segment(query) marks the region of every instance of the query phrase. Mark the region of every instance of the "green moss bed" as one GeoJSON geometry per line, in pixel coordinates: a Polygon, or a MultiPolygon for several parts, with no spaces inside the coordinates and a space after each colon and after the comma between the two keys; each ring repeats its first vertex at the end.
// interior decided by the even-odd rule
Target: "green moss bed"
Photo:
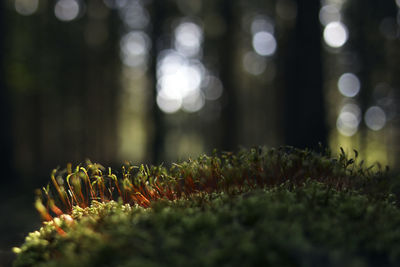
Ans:
{"type": "Polygon", "coordinates": [[[400,211],[398,206],[399,188],[398,178],[378,166],[366,168],[357,158],[357,151],[352,159],[343,152],[336,158],[327,153],[321,153],[285,147],[278,149],[254,149],[242,151],[236,154],[228,153],[216,154],[175,164],[169,168],[125,165],[119,173],[89,162],[84,166],[53,172],[52,181],[43,191],[35,204],[45,221],[40,229],[28,235],[24,244],[13,251],[18,254],[13,266],[288,266],[400,266],[400,211]]]}

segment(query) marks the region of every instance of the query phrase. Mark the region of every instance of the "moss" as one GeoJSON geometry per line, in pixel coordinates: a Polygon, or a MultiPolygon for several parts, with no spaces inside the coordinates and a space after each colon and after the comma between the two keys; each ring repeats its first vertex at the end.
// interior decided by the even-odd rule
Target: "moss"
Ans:
{"type": "MultiPolygon", "coordinates": [[[[91,183],[92,191],[87,191],[89,195],[100,196],[98,200],[82,198],[81,202],[77,201],[79,190],[71,186],[70,198],[64,200],[73,204],[65,213],[46,222],[40,230],[29,235],[23,245],[14,251],[18,253],[14,266],[222,266],[253,266],[260,265],[283,266],[398,266],[400,262],[400,213],[391,190],[396,181],[386,171],[367,169],[355,159],[348,159],[344,153],[336,159],[327,154],[322,154],[290,148],[275,150],[257,150],[243,151],[236,155],[230,154],[207,156],[174,165],[169,169],[158,167],[124,168],[120,178],[110,178],[114,183],[107,181],[105,176],[113,176],[112,171],[102,175],[104,185],[110,194],[91,183]],[[133,194],[140,193],[148,202],[144,203],[142,198],[129,198],[127,192],[133,194]],[[153,188],[158,188],[159,194],[151,193],[153,188]],[[124,183],[133,186],[124,188],[124,183]]],[[[62,186],[68,186],[68,182],[62,183],[59,176],[55,189],[46,188],[42,206],[62,206],[62,186]]],[[[89,165],[85,169],[91,182],[100,180],[90,177],[100,174],[101,169],[91,170],[89,165]]],[[[64,181],[77,175],[84,170],[77,168],[78,172],[66,171],[64,181]]],[[[51,211],[41,211],[41,213],[52,217],[51,211]]],[[[80,191],[85,192],[85,187],[81,186],[80,191]]]]}

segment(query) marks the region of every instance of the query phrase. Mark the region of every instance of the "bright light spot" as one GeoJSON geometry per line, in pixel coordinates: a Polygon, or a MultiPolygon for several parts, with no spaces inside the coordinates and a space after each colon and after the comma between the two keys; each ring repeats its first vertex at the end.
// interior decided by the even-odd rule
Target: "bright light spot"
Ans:
{"type": "Polygon", "coordinates": [[[175,47],[177,51],[189,57],[198,55],[200,51],[201,47],[201,43],[203,38],[203,33],[201,28],[197,24],[190,22],[183,22],[176,27],[174,35],[175,35],[175,47]]]}
{"type": "Polygon", "coordinates": [[[397,6],[400,8],[400,0],[395,0],[397,6]]]}
{"type": "Polygon", "coordinates": [[[202,109],[205,103],[204,96],[201,91],[197,90],[195,91],[194,91],[185,97],[183,98],[182,109],[187,112],[194,113],[192,112],[196,112],[202,109]]]}
{"type": "Polygon", "coordinates": [[[128,6],[120,10],[120,15],[122,19],[126,25],[133,29],[143,29],[148,25],[150,21],[150,17],[146,9],[142,6],[140,2],[131,1],[128,6]]]}
{"type": "Polygon", "coordinates": [[[334,48],[338,48],[344,45],[346,42],[348,38],[348,32],[346,27],[343,23],[339,22],[331,22],[325,27],[323,35],[326,43],[326,44],[334,48]]]}
{"type": "Polygon", "coordinates": [[[253,35],[253,39],[252,44],[254,49],[259,55],[264,56],[270,56],[274,54],[276,50],[277,44],[274,36],[270,33],[265,31],[261,31],[253,35]]]}
{"type": "Polygon", "coordinates": [[[341,17],[341,15],[339,9],[335,6],[337,5],[326,5],[322,7],[319,13],[319,19],[322,25],[326,26],[327,25],[332,22],[336,22],[340,21],[341,17]]]}
{"type": "Polygon", "coordinates": [[[265,58],[251,51],[246,53],[243,58],[243,66],[245,70],[249,73],[253,75],[258,75],[262,74],[265,70],[267,65],[266,62],[265,58]]]}
{"type": "Polygon", "coordinates": [[[38,0],[15,0],[15,10],[21,15],[31,15],[36,12],[38,8],[39,2],[38,0]]]}
{"type": "Polygon", "coordinates": [[[352,136],[356,133],[358,129],[359,121],[357,117],[357,115],[350,111],[342,111],[339,116],[336,123],[337,128],[339,132],[343,135],[348,136],[352,136]]]}
{"type": "Polygon", "coordinates": [[[186,59],[182,54],[170,50],[167,50],[158,62],[157,71],[157,75],[158,79],[157,84],[158,91],[157,102],[160,108],[167,113],[174,113],[182,107],[182,109],[188,112],[196,112],[204,106],[204,96],[200,91],[200,87],[203,81],[204,73],[205,71],[203,66],[200,62],[186,59]]]}
{"type": "Polygon", "coordinates": [[[364,118],[366,125],[371,129],[375,131],[381,130],[385,125],[386,123],[386,115],[385,113],[380,107],[376,106],[371,106],[366,112],[364,118]]]}
{"type": "Polygon", "coordinates": [[[353,97],[357,95],[359,93],[360,89],[360,82],[357,76],[352,73],[343,73],[345,74],[341,75],[338,81],[338,87],[341,94],[347,97],[353,97]]]}
{"type": "Polygon", "coordinates": [[[59,0],[56,4],[54,10],[56,16],[59,20],[64,21],[71,21],[75,19],[79,14],[80,6],[79,8],[79,3],[75,0],[59,0]]]}
{"type": "Polygon", "coordinates": [[[164,75],[160,77],[158,83],[160,89],[166,90],[170,90],[174,89],[178,90],[182,97],[185,97],[194,91],[199,89],[201,83],[202,77],[202,71],[197,67],[199,66],[186,64],[179,67],[175,72],[168,75],[164,75]]]}
{"type": "Polygon", "coordinates": [[[272,34],[274,33],[274,26],[270,19],[266,16],[263,16],[259,15],[254,18],[251,24],[251,30],[252,34],[256,34],[258,32],[264,31],[268,32],[272,34]]]}
{"type": "Polygon", "coordinates": [[[222,96],[223,90],[223,86],[221,80],[214,76],[208,76],[205,82],[206,84],[203,90],[205,99],[210,100],[216,100],[222,96]]]}
{"type": "Polygon", "coordinates": [[[361,120],[361,110],[359,106],[355,103],[347,103],[342,107],[341,112],[350,112],[354,114],[357,118],[359,124],[361,120]]]}
{"type": "Polygon", "coordinates": [[[182,104],[182,98],[179,91],[169,88],[171,89],[166,90],[162,90],[158,92],[157,96],[156,101],[159,107],[163,112],[168,113],[174,113],[178,111],[181,108],[182,104]]]}
{"type": "Polygon", "coordinates": [[[173,50],[165,50],[160,53],[157,65],[157,77],[159,78],[167,74],[172,74],[176,72],[176,70],[186,63],[187,59],[181,54],[173,50]]]}
{"type": "Polygon", "coordinates": [[[139,66],[145,63],[147,57],[148,51],[150,48],[150,41],[148,36],[144,32],[138,31],[133,31],[128,33],[122,37],[120,42],[121,50],[121,58],[124,63],[129,66],[134,67],[139,66]]]}

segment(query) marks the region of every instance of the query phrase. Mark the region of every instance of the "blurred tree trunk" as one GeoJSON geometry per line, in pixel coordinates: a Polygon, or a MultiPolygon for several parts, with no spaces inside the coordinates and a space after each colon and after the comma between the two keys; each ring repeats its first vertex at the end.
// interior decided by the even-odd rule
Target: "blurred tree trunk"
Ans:
{"type": "Polygon", "coordinates": [[[233,151],[238,145],[238,140],[237,136],[239,130],[237,126],[238,122],[237,113],[237,83],[235,80],[235,76],[236,54],[235,54],[237,45],[236,34],[239,30],[239,28],[236,14],[237,8],[235,6],[236,1],[226,0],[222,0],[221,13],[224,19],[226,29],[221,41],[219,54],[220,58],[220,78],[223,85],[224,91],[222,102],[221,122],[223,126],[222,131],[221,149],[233,151]]]}
{"type": "MultiPolygon", "coordinates": [[[[85,156],[105,164],[116,163],[117,147],[117,135],[118,97],[121,91],[120,76],[121,70],[119,58],[119,46],[120,36],[119,31],[121,23],[117,10],[111,10],[108,16],[107,21],[104,25],[108,34],[107,40],[97,45],[93,46],[83,43],[83,47],[82,52],[77,51],[83,62],[75,75],[85,82],[82,84],[76,84],[77,88],[82,87],[73,96],[84,119],[80,126],[81,132],[84,128],[84,137],[83,144],[79,136],[75,133],[74,143],[78,146],[76,153],[85,156]],[[79,151],[79,145],[87,145],[83,151],[79,151]],[[79,95],[83,95],[85,101],[80,102],[79,95]]],[[[82,48],[78,46],[77,49],[82,48]]],[[[98,2],[92,1],[97,4],[98,2]]]]}
{"type": "MultiPolygon", "coordinates": [[[[346,15],[351,33],[348,41],[349,45],[356,55],[358,66],[356,66],[356,74],[360,81],[361,86],[358,98],[362,115],[364,114],[368,107],[372,102],[372,95],[373,88],[371,79],[372,77],[372,71],[376,63],[370,60],[376,57],[370,54],[376,54],[378,50],[372,50],[373,43],[372,40],[368,40],[373,28],[370,23],[375,24],[373,21],[374,14],[377,10],[372,7],[374,1],[357,0],[348,2],[346,11],[346,15]]],[[[367,153],[367,133],[368,129],[365,124],[361,122],[359,125],[359,135],[360,139],[359,143],[360,149],[363,153],[367,153]]]]}
{"type": "MultiPolygon", "coordinates": [[[[400,83],[398,72],[399,67],[397,61],[398,56],[396,44],[396,40],[391,40],[384,36],[382,30],[384,27],[381,23],[386,19],[391,19],[395,21],[398,10],[394,1],[355,0],[348,3],[345,10],[350,30],[349,45],[356,56],[357,60],[357,74],[360,80],[361,88],[358,98],[363,115],[371,105],[376,105],[379,100],[374,95],[376,87],[379,83],[391,81],[390,86],[398,87],[400,83]]],[[[360,123],[359,129],[360,143],[361,150],[367,153],[369,144],[368,134],[369,130],[365,123],[360,123]]],[[[400,154],[400,149],[390,143],[386,149],[395,153],[400,154]]],[[[393,90],[394,94],[398,94],[398,90],[393,90]]],[[[400,139],[394,137],[395,142],[400,139]]],[[[399,128],[395,127],[395,133],[399,128]]],[[[394,21],[394,28],[396,26],[394,21]]]]}
{"type": "Polygon", "coordinates": [[[284,118],[284,141],[287,145],[291,145],[302,148],[308,147],[317,148],[319,143],[327,145],[327,129],[325,119],[325,112],[322,80],[321,29],[319,20],[320,0],[315,0],[305,1],[297,0],[297,16],[294,31],[289,38],[287,57],[285,63],[285,67],[284,118]]]}
{"type": "Polygon", "coordinates": [[[100,18],[86,16],[76,21],[66,22],[55,19],[53,5],[42,5],[39,13],[32,16],[21,16],[11,9],[9,22],[10,33],[7,42],[7,60],[9,73],[7,84],[12,90],[14,101],[13,105],[14,147],[16,170],[26,177],[41,177],[47,181],[49,171],[56,166],[64,167],[67,162],[80,163],[87,158],[107,165],[116,161],[117,139],[117,117],[118,107],[117,98],[120,86],[119,38],[120,20],[116,10],[108,11],[101,1],[88,1],[99,6],[95,8],[104,8],[104,16],[100,18]],[[105,31],[105,39],[96,43],[90,43],[86,37],[87,25],[92,25],[105,31]]]}
{"type": "MultiPolygon", "coordinates": [[[[389,78],[391,89],[390,93],[393,101],[393,103],[389,105],[390,110],[388,110],[389,114],[389,119],[391,119],[392,128],[391,133],[391,138],[388,144],[387,148],[389,152],[391,152],[393,158],[392,159],[389,166],[397,172],[400,172],[400,105],[400,64],[398,64],[398,60],[400,57],[400,48],[399,50],[400,43],[398,39],[396,40],[389,40],[387,41],[389,49],[384,49],[386,53],[386,62],[389,62],[387,67],[390,71],[390,78],[389,78]]],[[[396,18],[400,9],[395,7],[393,2],[388,2],[387,5],[388,9],[387,10],[388,15],[392,18],[396,18]]]]}
{"type": "Polygon", "coordinates": [[[4,56],[5,46],[4,42],[7,35],[5,24],[6,11],[3,0],[0,4],[0,110],[2,118],[1,120],[0,143],[0,164],[2,172],[1,182],[2,188],[7,188],[2,186],[10,183],[14,183],[13,167],[12,142],[11,110],[9,92],[8,88],[6,86],[5,77],[6,79],[5,70],[5,58],[4,56]]]}
{"type": "Polygon", "coordinates": [[[151,62],[150,71],[150,77],[152,84],[152,98],[150,103],[152,107],[151,111],[152,127],[152,135],[150,147],[152,147],[149,150],[151,154],[149,158],[150,158],[153,164],[161,163],[164,154],[165,142],[165,133],[166,129],[164,119],[164,115],[158,106],[156,101],[157,93],[157,57],[160,50],[161,44],[161,38],[163,33],[164,13],[165,12],[164,8],[165,6],[164,1],[153,1],[150,12],[151,12],[152,24],[151,41],[152,39],[152,48],[150,58],[151,62]]]}

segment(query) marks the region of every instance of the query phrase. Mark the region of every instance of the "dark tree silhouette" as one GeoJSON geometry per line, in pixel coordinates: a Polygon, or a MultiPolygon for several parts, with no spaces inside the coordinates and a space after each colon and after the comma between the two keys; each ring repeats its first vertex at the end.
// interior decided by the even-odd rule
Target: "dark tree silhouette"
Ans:
{"type": "MultiPolygon", "coordinates": [[[[394,77],[398,79],[396,69],[398,64],[392,59],[398,57],[395,55],[391,58],[385,56],[391,50],[383,48],[388,45],[380,37],[379,27],[373,25],[379,25],[384,18],[395,18],[397,14],[397,9],[394,1],[376,1],[370,0],[366,1],[358,0],[354,1],[349,1],[346,7],[346,12],[347,24],[351,33],[349,39],[349,46],[356,58],[357,59],[355,69],[361,84],[361,89],[358,98],[362,114],[365,114],[366,110],[377,101],[374,96],[374,88],[377,84],[376,76],[385,81],[387,78],[382,79],[382,73],[376,74],[380,71],[385,70],[389,77],[391,72],[395,72],[394,77]],[[393,68],[387,66],[393,64],[393,68]]],[[[360,146],[361,150],[368,148],[367,128],[365,124],[361,123],[359,127],[360,133],[360,146]]],[[[392,85],[399,86],[399,81],[394,80],[392,85]]]]}
{"type": "Polygon", "coordinates": [[[161,38],[163,31],[163,21],[164,23],[163,15],[165,14],[163,9],[164,3],[163,1],[153,1],[153,4],[151,5],[152,29],[151,36],[152,44],[151,59],[150,76],[153,82],[152,98],[151,102],[152,108],[152,138],[150,142],[151,149],[148,151],[151,151],[151,155],[149,157],[154,164],[160,163],[162,160],[164,151],[165,143],[165,128],[164,115],[158,106],[156,101],[157,91],[157,58],[161,43],[161,38]]]}
{"type": "Polygon", "coordinates": [[[317,147],[319,143],[326,145],[327,141],[327,128],[325,122],[325,114],[322,79],[321,32],[321,28],[318,16],[320,8],[320,0],[315,0],[305,1],[297,0],[297,13],[296,24],[289,40],[287,48],[288,50],[285,66],[285,73],[284,77],[285,81],[284,103],[284,143],[302,148],[309,147],[317,147]]]}
{"type": "Polygon", "coordinates": [[[237,43],[236,36],[236,32],[238,31],[237,20],[235,14],[237,10],[235,7],[235,1],[227,0],[222,0],[221,13],[225,21],[226,28],[225,33],[220,44],[219,50],[221,62],[220,67],[220,78],[224,88],[223,105],[221,116],[223,128],[222,129],[222,136],[221,147],[225,150],[232,150],[236,149],[238,139],[237,136],[238,132],[237,125],[237,89],[234,72],[235,68],[235,56],[237,43]]]}
{"type": "Polygon", "coordinates": [[[5,77],[5,70],[4,49],[5,51],[4,42],[6,34],[5,20],[6,10],[4,7],[5,3],[2,1],[0,4],[0,104],[1,120],[0,143],[0,164],[2,172],[1,179],[0,177],[2,187],[9,183],[15,182],[13,178],[14,177],[12,169],[13,169],[12,164],[13,157],[12,150],[12,133],[11,116],[12,116],[10,103],[9,92],[6,86],[5,77]]]}

